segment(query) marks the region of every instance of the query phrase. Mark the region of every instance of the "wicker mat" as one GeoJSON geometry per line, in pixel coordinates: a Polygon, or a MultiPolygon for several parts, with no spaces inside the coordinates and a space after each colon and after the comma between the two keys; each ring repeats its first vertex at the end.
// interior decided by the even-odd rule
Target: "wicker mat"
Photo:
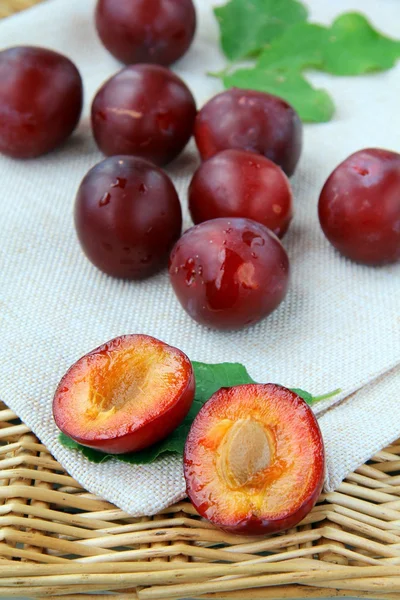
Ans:
{"type": "Polygon", "coordinates": [[[163,598],[199,597],[225,599],[310,598],[345,595],[373,598],[400,599],[400,441],[377,454],[371,461],[349,476],[336,492],[321,496],[316,507],[297,528],[264,538],[249,538],[223,533],[199,517],[189,502],[182,502],[151,518],[134,519],[114,506],[88,493],[62,469],[46,449],[12,411],[0,404],[0,596],[52,597],[62,595],[69,600],[81,598],[80,594],[89,593],[91,599],[105,600],[99,592],[106,591],[116,599],[159,600],[163,598]]]}
{"type": "Polygon", "coordinates": [[[11,15],[14,13],[21,11],[30,7],[43,0],[0,0],[0,18],[6,17],[11,15]]]}

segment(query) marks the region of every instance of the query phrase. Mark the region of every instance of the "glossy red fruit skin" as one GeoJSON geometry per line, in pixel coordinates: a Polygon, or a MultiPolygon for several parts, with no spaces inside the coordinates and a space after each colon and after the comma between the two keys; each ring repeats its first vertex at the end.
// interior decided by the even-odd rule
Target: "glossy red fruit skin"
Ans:
{"type": "Polygon", "coordinates": [[[278,238],[264,226],[249,219],[229,218],[221,218],[204,222],[186,231],[171,252],[169,267],[170,280],[176,296],[187,313],[200,324],[219,329],[239,329],[256,322],[265,317],[278,307],[286,295],[289,279],[289,259],[278,238]]]}
{"type": "Polygon", "coordinates": [[[202,159],[206,160],[221,151],[231,148],[245,150],[261,154],[268,158],[280,166],[289,177],[293,174],[301,154],[302,144],[302,123],[294,109],[281,98],[262,92],[232,88],[214,97],[199,111],[195,125],[195,140],[202,159]]]}
{"type": "Polygon", "coordinates": [[[383,149],[369,148],[353,153],[335,169],[324,185],[319,200],[319,220],[324,233],[333,246],[343,255],[356,262],[368,265],[381,265],[400,261],[400,154],[383,149]]]}
{"type": "Polygon", "coordinates": [[[186,441],[184,453],[184,472],[189,499],[201,516],[208,519],[217,527],[230,533],[253,536],[270,534],[286,530],[295,526],[311,511],[318,499],[323,487],[325,471],[325,455],[323,439],[318,423],[312,411],[302,399],[290,390],[279,385],[273,384],[248,384],[218,390],[203,406],[194,420],[186,441]],[[203,423],[218,414],[221,420],[225,417],[226,405],[235,403],[235,396],[243,394],[243,414],[250,418],[253,412],[251,396],[255,393],[260,396],[264,394],[273,396],[291,412],[301,411],[303,421],[310,430],[313,448],[312,473],[297,509],[270,516],[255,515],[251,510],[245,517],[239,515],[234,512],[230,514],[218,507],[216,511],[212,510],[213,493],[209,492],[207,501],[204,494],[204,482],[201,474],[202,462],[199,456],[199,448],[203,442],[203,423]]]}
{"type": "Polygon", "coordinates": [[[170,162],[179,155],[188,142],[193,132],[196,109],[195,101],[190,91],[183,81],[171,71],[161,66],[141,64],[124,68],[105,83],[96,94],[92,106],[92,125],[94,137],[100,150],[107,156],[120,154],[140,156],[162,166],[170,162]]]}
{"type": "Polygon", "coordinates": [[[67,57],[48,49],[30,46],[20,46],[6,49],[0,52],[0,153],[15,158],[34,158],[49,152],[64,142],[71,134],[78,124],[82,110],[83,90],[81,77],[76,67],[67,57]]]}
{"type": "Polygon", "coordinates": [[[195,388],[195,382],[193,370],[190,360],[183,352],[153,337],[137,334],[131,334],[118,337],[102,345],[80,358],[67,372],[61,380],[57,388],[53,401],[53,415],[56,423],[60,430],[80,444],[112,454],[119,454],[141,450],[152,445],[168,436],[183,420],[189,411],[194,398],[195,388]],[[143,417],[139,419],[131,418],[127,414],[123,421],[123,425],[118,428],[110,427],[107,433],[97,433],[93,431],[84,436],[78,434],[81,416],[77,410],[73,421],[69,420],[66,414],[65,404],[69,401],[68,395],[69,391],[75,384],[78,377],[82,378],[82,366],[90,365],[108,355],[120,347],[137,346],[139,350],[143,338],[150,343],[178,356],[182,369],[181,374],[184,378],[179,394],[168,405],[161,408],[158,414],[154,414],[146,421],[143,417]]]}
{"type": "Polygon", "coordinates": [[[288,178],[276,164],[263,156],[245,151],[231,149],[220,152],[200,165],[191,182],[189,190],[189,206],[191,215],[195,224],[211,219],[223,217],[239,217],[252,219],[264,225],[270,229],[280,238],[286,233],[293,215],[293,196],[288,178]]]}
{"type": "Polygon", "coordinates": [[[167,66],[175,62],[187,52],[193,40],[196,29],[196,13],[192,0],[98,0],[95,15],[95,20],[97,31],[102,42],[112,55],[125,64],[146,63],[152,63],[167,66]]]}
{"type": "Polygon", "coordinates": [[[139,279],[148,277],[167,265],[169,252],[181,233],[182,219],[180,202],[173,184],[166,173],[151,163],[140,158],[128,156],[115,156],[104,160],[92,168],[83,179],[76,196],[74,217],[76,230],[82,249],[90,261],[103,272],[114,277],[126,279],[139,279]]]}

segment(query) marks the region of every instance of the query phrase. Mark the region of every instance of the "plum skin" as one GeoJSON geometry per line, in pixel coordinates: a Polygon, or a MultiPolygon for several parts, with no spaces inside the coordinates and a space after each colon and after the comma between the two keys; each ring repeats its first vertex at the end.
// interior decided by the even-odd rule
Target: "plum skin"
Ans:
{"type": "Polygon", "coordinates": [[[193,369],[189,358],[181,351],[153,337],[140,334],[130,334],[121,336],[99,346],[76,361],[65,374],[57,387],[53,401],[53,415],[58,428],[77,442],[88,447],[112,454],[120,454],[142,450],[165,438],[174,431],[187,415],[193,402],[195,390],[195,382],[193,369]],[[62,397],[67,387],[74,384],[76,373],[82,361],[89,361],[98,356],[107,353],[118,345],[135,344],[143,338],[170,351],[179,355],[185,367],[187,378],[186,384],[174,403],[169,406],[167,410],[162,410],[146,423],[131,423],[129,432],[123,435],[119,435],[118,431],[111,430],[107,435],[94,435],[83,437],[75,434],[64,420],[62,405],[62,397]]]}
{"type": "Polygon", "coordinates": [[[278,307],[286,295],[289,281],[289,259],[279,239],[269,230],[261,224],[249,219],[231,218],[221,218],[203,222],[186,231],[172,250],[169,263],[169,273],[172,286],[179,301],[188,314],[200,324],[219,329],[238,329],[254,323],[265,317],[278,307]]]}
{"type": "Polygon", "coordinates": [[[49,49],[31,46],[20,46],[6,49],[0,52],[0,152],[14,158],[34,158],[50,152],[64,142],[72,133],[78,124],[82,110],[83,96],[82,79],[76,66],[65,56],[49,49]]]}
{"type": "Polygon", "coordinates": [[[266,93],[250,90],[232,88],[215,96],[199,111],[195,124],[195,140],[202,159],[206,160],[215,154],[226,149],[240,149],[262,154],[280,166],[289,177],[293,174],[301,154],[302,144],[302,122],[294,109],[282,99],[266,93]]]}
{"type": "Polygon", "coordinates": [[[96,94],[92,104],[91,118],[94,137],[99,149],[107,156],[122,154],[138,156],[150,160],[159,166],[163,166],[170,162],[180,154],[192,136],[196,112],[196,105],[192,94],[184,82],[170,70],[157,65],[140,64],[126,67],[105,82],[96,94]]]}
{"type": "Polygon", "coordinates": [[[115,156],[104,160],[93,167],[87,174],[80,185],[76,198],[74,215],[76,232],[82,248],[88,259],[99,269],[110,276],[126,279],[139,279],[148,277],[167,265],[169,252],[181,233],[182,217],[180,202],[172,181],[163,171],[148,161],[136,157],[126,156],[115,156]]]}
{"type": "Polygon", "coordinates": [[[353,261],[367,265],[382,265],[400,260],[400,154],[383,149],[367,148],[351,155],[336,168],[328,178],[320,194],[318,209],[320,223],[325,236],[340,253],[353,261]]]}
{"type": "Polygon", "coordinates": [[[274,384],[247,384],[228,388],[222,388],[213,395],[201,408],[192,425],[186,441],[184,452],[184,473],[189,499],[201,516],[210,520],[217,527],[229,533],[254,536],[263,535],[284,531],[295,526],[312,510],[318,499],[323,487],[325,472],[325,454],[322,436],[317,420],[309,406],[297,394],[282,386],[274,384]],[[244,412],[247,418],[252,416],[251,407],[246,401],[247,395],[257,390],[263,389],[267,394],[276,396],[283,402],[289,402],[292,406],[291,410],[302,410],[309,427],[314,451],[313,462],[313,475],[308,483],[307,488],[301,503],[295,510],[269,517],[256,516],[252,512],[244,518],[235,514],[224,512],[217,508],[216,514],[208,511],[212,505],[212,492],[209,492],[208,500],[204,500],[202,492],[205,483],[201,475],[201,470],[204,466],[198,453],[199,444],[207,444],[207,433],[202,430],[202,423],[212,416],[216,418],[222,419],[226,416],[221,413],[221,405],[224,401],[224,397],[234,393],[243,394],[244,412]]]}
{"type": "Polygon", "coordinates": [[[113,56],[125,64],[144,63],[152,63],[168,66],[178,60],[187,52],[193,40],[196,29],[196,13],[192,0],[129,0],[98,0],[95,12],[95,22],[97,31],[103,44],[113,56]]]}
{"type": "Polygon", "coordinates": [[[201,164],[192,179],[189,190],[189,207],[193,222],[197,224],[207,220],[222,217],[240,217],[252,219],[263,224],[274,232],[280,239],[285,234],[290,224],[293,214],[293,197],[289,181],[282,170],[274,163],[263,156],[240,150],[231,149],[220,152],[201,164]]]}

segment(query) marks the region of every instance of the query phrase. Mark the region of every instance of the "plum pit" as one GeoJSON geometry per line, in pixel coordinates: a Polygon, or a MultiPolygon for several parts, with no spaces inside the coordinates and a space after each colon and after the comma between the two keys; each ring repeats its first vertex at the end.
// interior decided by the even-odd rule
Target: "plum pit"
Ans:
{"type": "Polygon", "coordinates": [[[234,423],[224,437],[218,450],[217,467],[218,472],[229,488],[236,488],[244,486],[271,464],[271,457],[272,453],[268,436],[263,426],[258,422],[251,419],[240,419],[234,423]]]}

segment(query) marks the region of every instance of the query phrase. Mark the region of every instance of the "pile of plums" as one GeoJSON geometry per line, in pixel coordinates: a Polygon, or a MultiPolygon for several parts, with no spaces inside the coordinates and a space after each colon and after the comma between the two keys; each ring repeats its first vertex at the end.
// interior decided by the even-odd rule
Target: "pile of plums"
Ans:
{"type": "MultiPolygon", "coordinates": [[[[170,282],[181,304],[191,317],[202,324],[224,329],[234,329],[255,323],[273,311],[284,300],[289,280],[289,259],[280,240],[291,223],[294,199],[288,177],[294,173],[302,148],[302,124],[294,109],[281,98],[250,90],[230,89],[212,98],[198,113],[191,90],[167,67],[186,53],[195,34],[196,14],[191,0],[98,0],[95,16],[97,30],[105,48],[127,65],[102,85],[93,99],[91,117],[93,134],[99,148],[108,158],[93,167],[82,181],[75,201],[75,226],[82,249],[93,264],[109,276],[135,280],[150,276],[169,263],[170,282]],[[203,162],[193,176],[188,192],[190,212],[195,225],[181,236],[182,222],[181,205],[173,183],[162,169],[184,150],[193,134],[203,162]]],[[[82,79],[73,62],[54,51],[33,47],[15,47],[0,52],[0,152],[15,158],[34,158],[50,151],[66,140],[78,124],[82,108],[82,79]]],[[[319,199],[319,219],[326,237],[344,256],[363,264],[377,265],[400,260],[400,155],[386,150],[368,149],[355,153],[337,167],[326,182],[319,199]]]]}

